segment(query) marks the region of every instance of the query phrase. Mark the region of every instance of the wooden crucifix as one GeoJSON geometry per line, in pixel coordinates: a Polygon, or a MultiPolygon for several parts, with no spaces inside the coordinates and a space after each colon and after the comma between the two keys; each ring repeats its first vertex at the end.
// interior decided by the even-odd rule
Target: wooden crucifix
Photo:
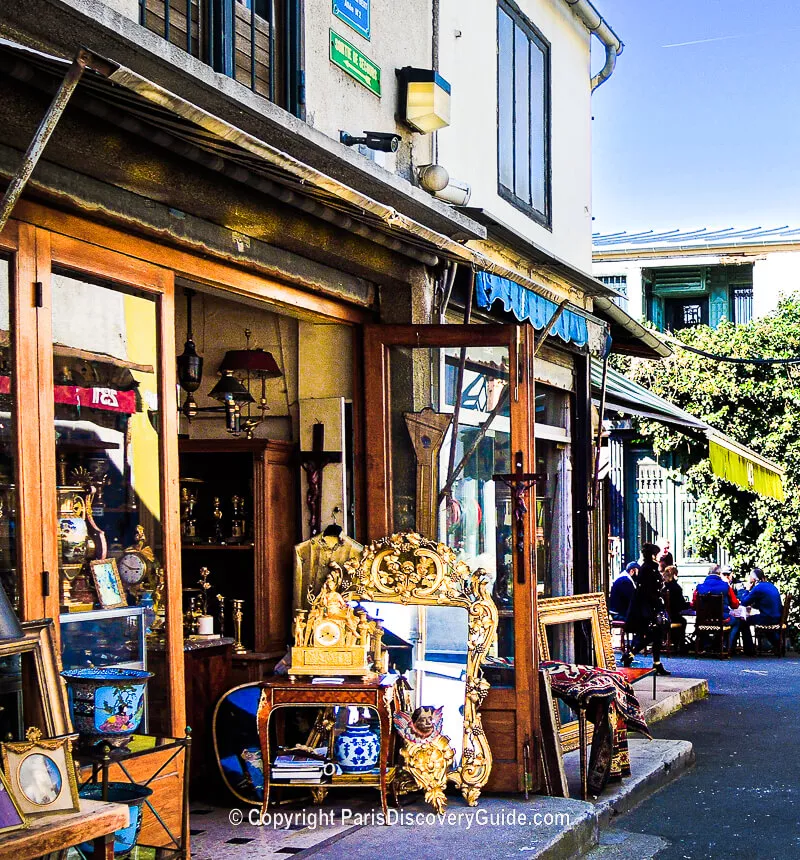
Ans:
{"type": "Polygon", "coordinates": [[[517,557],[517,582],[521,584],[525,582],[524,556],[525,542],[525,515],[528,511],[526,499],[528,492],[537,482],[547,477],[542,473],[523,473],[523,453],[519,450],[514,457],[514,472],[510,474],[493,474],[493,480],[501,482],[511,490],[512,496],[513,514],[516,526],[516,533],[515,550],[517,557]]]}
{"type": "Polygon", "coordinates": [[[324,433],[325,427],[323,423],[318,422],[312,426],[312,451],[300,453],[300,463],[306,473],[308,485],[306,496],[306,504],[308,509],[310,533],[312,538],[320,533],[321,525],[322,485],[323,469],[329,464],[342,462],[342,452],[324,452],[324,433]]]}

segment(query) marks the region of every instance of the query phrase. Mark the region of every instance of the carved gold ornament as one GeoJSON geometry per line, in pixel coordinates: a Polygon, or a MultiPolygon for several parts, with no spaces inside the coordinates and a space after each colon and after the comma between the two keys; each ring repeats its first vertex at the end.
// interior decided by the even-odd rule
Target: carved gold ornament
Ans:
{"type": "MultiPolygon", "coordinates": [[[[484,678],[481,666],[496,637],[499,615],[489,592],[487,574],[482,568],[472,572],[447,545],[430,540],[414,532],[401,532],[373,542],[364,548],[360,559],[345,562],[344,582],[341,589],[345,599],[409,604],[462,607],[468,612],[468,637],[463,746],[461,766],[447,774],[447,779],[460,789],[468,805],[474,806],[491,773],[492,754],[482,726],[479,710],[490,686],[484,678]]],[[[439,754],[431,750],[424,767],[415,763],[416,770],[432,773],[431,768],[440,766],[439,754]]],[[[406,760],[409,771],[414,757],[412,753],[406,760]]]]}

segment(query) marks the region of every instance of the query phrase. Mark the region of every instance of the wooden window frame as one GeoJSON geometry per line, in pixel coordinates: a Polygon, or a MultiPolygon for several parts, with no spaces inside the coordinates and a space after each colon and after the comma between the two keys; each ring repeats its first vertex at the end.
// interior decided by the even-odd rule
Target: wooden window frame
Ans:
{"type": "Polygon", "coordinates": [[[185,727],[184,664],[179,522],[178,419],[175,380],[174,274],[171,270],[21,221],[10,221],[0,236],[0,249],[13,255],[13,275],[10,280],[11,342],[14,358],[13,391],[15,403],[16,479],[18,489],[18,573],[20,588],[20,615],[25,620],[59,616],[55,417],[53,397],[52,326],[52,268],[59,267],[148,294],[155,300],[159,373],[158,387],[161,422],[159,438],[159,463],[161,472],[162,562],[166,572],[167,658],[170,671],[167,680],[170,711],[169,727],[175,736],[183,736],[185,727]]]}
{"type": "MultiPolygon", "coordinates": [[[[530,325],[369,325],[364,327],[364,368],[370,368],[364,379],[365,461],[370,474],[366,490],[367,540],[379,539],[394,532],[392,509],[392,454],[390,409],[390,349],[395,348],[437,348],[471,346],[502,346],[509,349],[512,450],[522,450],[525,471],[532,471],[534,447],[533,407],[534,383],[533,363],[534,331],[530,325]]],[[[539,786],[543,777],[535,751],[540,728],[537,654],[533,632],[536,613],[536,582],[533,547],[530,537],[535,533],[535,488],[530,488],[524,523],[526,536],[524,553],[525,587],[517,579],[518,559],[514,559],[515,596],[514,615],[516,687],[492,687],[481,707],[485,730],[488,721],[507,722],[514,719],[514,757],[493,754],[493,772],[487,790],[523,790],[526,783],[523,748],[527,741],[530,746],[530,773],[534,786],[539,786]]]]}

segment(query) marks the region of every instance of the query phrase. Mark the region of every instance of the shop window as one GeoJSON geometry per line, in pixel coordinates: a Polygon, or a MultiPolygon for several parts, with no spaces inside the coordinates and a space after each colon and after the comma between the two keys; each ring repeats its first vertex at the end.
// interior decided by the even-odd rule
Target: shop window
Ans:
{"type": "MultiPolygon", "coordinates": [[[[511,442],[508,355],[507,347],[466,347],[462,361],[461,348],[424,349],[396,348],[391,349],[392,497],[394,530],[419,530],[451,546],[472,570],[483,567],[489,575],[491,590],[500,611],[498,642],[490,658],[501,671],[493,673],[493,685],[513,685],[514,645],[513,611],[514,585],[512,550],[512,502],[510,490],[492,476],[511,471],[511,442]],[[452,433],[451,422],[458,402],[458,424],[456,434],[452,433]]],[[[414,620],[414,629],[407,632],[413,641],[418,634],[426,644],[425,660],[450,664],[442,673],[451,677],[455,665],[466,660],[466,618],[463,610],[444,608],[439,611],[421,610],[423,617],[414,620]]]]}
{"type": "Polygon", "coordinates": [[[157,621],[153,604],[160,601],[161,515],[157,330],[156,302],[146,296],[99,283],[69,272],[54,272],[52,280],[52,314],[57,503],[59,527],[59,562],[63,660],[64,668],[114,666],[146,668],[145,631],[157,621]]]}
{"type": "Polygon", "coordinates": [[[536,386],[535,456],[536,460],[536,472],[545,476],[537,487],[536,550],[537,590],[543,597],[560,596],[572,593],[572,517],[572,459],[570,427],[571,414],[569,393],[546,386],[536,386]]]}
{"type": "MultiPolygon", "coordinates": [[[[11,391],[12,370],[9,286],[10,265],[8,260],[0,257],[0,583],[16,611],[20,609],[20,596],[16,541],[16,518],[17,501],[15,467],[14,404],[11,391]]],[[[20,737],[23,731],[21,712],[21,681],[18,658],[10,658],[3,661],[0,689],[0,731],[3,737],[20,737]]]]}
{"type": "Polygon", "coordinates": [[[551,218],[550,209],[549,98],[549,44],[530,22],[505,1],[501,0],[498,8],[498,194],[543,225],[549,226],[551,218]]]}

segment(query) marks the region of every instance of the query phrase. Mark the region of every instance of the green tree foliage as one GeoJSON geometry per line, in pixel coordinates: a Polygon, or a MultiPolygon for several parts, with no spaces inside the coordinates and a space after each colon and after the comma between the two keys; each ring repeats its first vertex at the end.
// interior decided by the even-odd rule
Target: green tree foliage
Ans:
{"type": "MultiPolygon", "coordinates": [[[[675,451],[687,465],[688,488],[699,498],[699,505],[690,540],[695,553],[710,558],[717,543],[729,551],[735,573],[746,574],[753,565],[763,568],[784,593],[793,593],[793,627],[800,623],[799,589],[800,583],[800,366],[721,363],[674,346],[674,355],[663,361],[633,361],[628,372],[634,380],[785,468],[785,502],[761,498],[713,476],[708,458],[708,444],[702,435],[688,436],[652,422],[641,422],[640,430],[658,452],[675,451]]],[[[715,330],[705,326],[681,330],[677,335],[678,340],[713,354],[745,358],[777,358],[800,357],[800,294],[782,300],[776,311],[744,325],[722,324],[715,330]]]]}

